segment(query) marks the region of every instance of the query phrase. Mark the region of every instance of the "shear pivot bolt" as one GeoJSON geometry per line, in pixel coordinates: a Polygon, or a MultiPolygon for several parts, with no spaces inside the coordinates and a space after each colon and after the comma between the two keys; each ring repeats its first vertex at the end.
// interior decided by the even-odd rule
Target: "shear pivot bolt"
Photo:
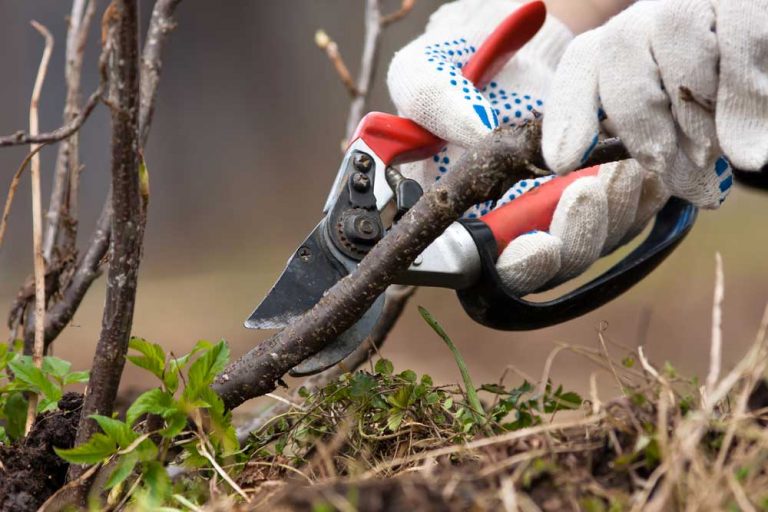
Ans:
{"type": "Polygon", "coordinates": [[[311,258],[311,251],[307,246],[303,246],[298,249],[297,253],[301,260],[305,262],[309,261],[311,258]]]}
{"type": "Polygon", "coordinates": [[[353,160],[353,164],[356,169],[363,172],[367,172],[371,169],[373,162],[371,158],[368,154],[362,153],[356,153],[353,160]]]}
{"type": "Polygon", "coordinates": [[[356,172],[352,177],[352,185],[355,190],[362,193],[368,191],[370,184],[370,178],[366,175],[361,172],[356,172]]]}

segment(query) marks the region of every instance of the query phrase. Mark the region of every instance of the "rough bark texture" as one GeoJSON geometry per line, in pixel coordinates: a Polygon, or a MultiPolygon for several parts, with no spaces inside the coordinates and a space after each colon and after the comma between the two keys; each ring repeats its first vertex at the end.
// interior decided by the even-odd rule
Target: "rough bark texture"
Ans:
{"type": "Polygon", "coordinates": [[[530,177],[534,171],[530,161],[537,154],[540,137],[539,123],[531,123],[525,126],[491,133],[478,146],[467,151],[453,172],[435,184],[392,230],[361,262],[355,272],[340,281],[312,308],[291,325],[256,347],[228,367],[217,379],[213,388],[231,409],[251,398],[272,391],[285,372],[320,349],[330,340],[351,326],[397,276],[408,267],[419,254],[471,205],[501,194],[511,183],[530,177]]]}
{"type": "Polygon", "coordinates": [[[99,428],[88,416],[92,414],[110,415],[122,373],[131,329],[142,240],[141,205],[138,170],[139,166],[139,65],[137,0],[119,0],[112,4],[116,10],[113,49],[109,62],[109,87],[112,110],[112,212],[110,246],[110,260],[107,283],[107,294],[100,337],[97,345],[88,388],[86,394],[76,444],[86,441],[99,428]]]}

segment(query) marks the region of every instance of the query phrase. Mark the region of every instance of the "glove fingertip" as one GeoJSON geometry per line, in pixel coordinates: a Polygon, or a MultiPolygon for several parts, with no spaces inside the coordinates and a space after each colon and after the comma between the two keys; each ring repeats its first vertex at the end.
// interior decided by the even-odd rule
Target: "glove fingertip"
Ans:
{"type": "Polygon", "coordinates": [[[557,237],[545,232],[535,231],[520,236],[514,240],[505,248],[496,264],[496,268],[502,281],[507,286],[516,294],[525,294],[537,290],[556,275],[561,265],[561,242],[557,237]]]}

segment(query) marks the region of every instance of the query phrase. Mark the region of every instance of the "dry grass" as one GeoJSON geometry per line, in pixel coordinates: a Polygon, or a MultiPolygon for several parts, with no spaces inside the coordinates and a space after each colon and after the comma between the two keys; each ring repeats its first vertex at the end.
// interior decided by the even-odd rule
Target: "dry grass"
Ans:
{"type": "MultiPolygon", "coordinates": [[[[450,435],[456,424],[420,421],[407,417],[394,431],[384,435],[364,435],[348,410],[336,409],[327,433],[305,444],[303,451],[277,457],[263,444],[240,474],[239,483],[252,499],[247,510],[389,511],[400,510],[585,510],[589,511],[768,510],[768,388],[764,380],[768,358],[768,309],[750,351],[730,372],[722,373],[720,358],[722,339],[719,319],[724,285],[718,276],[715,293],[710,371],[705,384],[678,376],[672,366],[655,367],[641,348],[618,359],[612,357],[601,333],[599,349],[559,345],[545,365],[542,382],[547,382],[552,361],[563,349],[575,352],[612,374],[624,392],[622,397],[604,401],[597,396],[596,385],[579,412],[570,412],[518,430],[493,429],[497,434],[488,437],[481,428],[464,435],[450,435]]],[[[312,399],[291,412],[304,418],[313,405],[312,399]]],[[[461,402],[460,390],[449,390],[461,402]]]]}

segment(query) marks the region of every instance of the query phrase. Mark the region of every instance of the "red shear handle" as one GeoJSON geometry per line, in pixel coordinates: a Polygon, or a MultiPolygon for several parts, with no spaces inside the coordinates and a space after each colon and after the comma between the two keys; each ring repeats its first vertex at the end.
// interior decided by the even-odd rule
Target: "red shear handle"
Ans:
{"type": "Polygon", "coordinates": [[[600,166],[595,166],[574,172],[566,176],[555,178],[533,190],[524,194],[507,204],[485,215],[481,219],[491,230],[497,243],[498,252],[499,256],[509,243],[520,235],[533,231],[548,231],[556,207],[565,188],[579,178],[596,175],[600,166]]]}
{"type": "MultiPolygon", "coordinates": [[[[535,35],[544,23],[546,18],[546,7],[542,1],[538,0],[521,6],[506,18],[501,23],[483,43],[464,67],[462,74],[478,88],[483,87],[506,63],[509,59],[535,35]]],[[[361,138],[375,154],[387,165],[419,160],[429,157],[440,150],[445,142],[410,120],[387,114],[374,112],[364,116],[351,139],[350,144],[361,138]]]]}

